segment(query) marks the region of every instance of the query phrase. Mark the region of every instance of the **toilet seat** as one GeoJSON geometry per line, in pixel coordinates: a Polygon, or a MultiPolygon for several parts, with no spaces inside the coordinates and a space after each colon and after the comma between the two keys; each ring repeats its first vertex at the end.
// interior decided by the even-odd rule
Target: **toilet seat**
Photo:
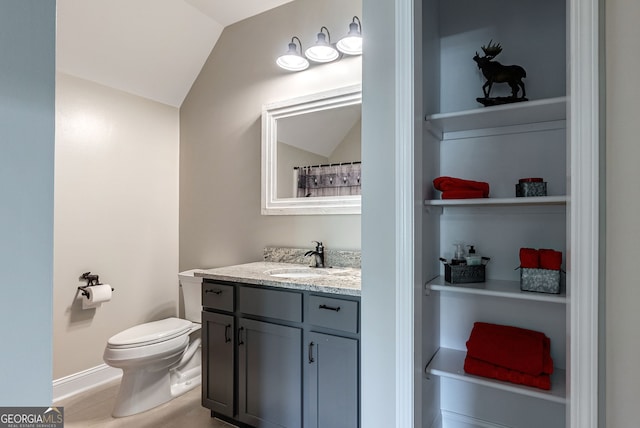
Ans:
{"type": "Polygon", "coordinates": [[[117,348],[107,345],[103,354],[103,360],[113,367],[124,368],[123,365],[136,364],[141,364],[145,361],[151,361],[160,362],[166,358],[181,354],[185,351],[189,343],[189,337],[187,333],[183,335],[164,341],[148,345],[125,348],[117,348]]]}
{"type": "Polygon", "coordinates": [[[151,322],[135,326],[125,330],[111,337],[107,343],[107,347],[113,349],[128,349],[141,347],[166,342],[184,335],[192,330],[193,323],[187,320],[173,317],[157,321],[151,322]]]}

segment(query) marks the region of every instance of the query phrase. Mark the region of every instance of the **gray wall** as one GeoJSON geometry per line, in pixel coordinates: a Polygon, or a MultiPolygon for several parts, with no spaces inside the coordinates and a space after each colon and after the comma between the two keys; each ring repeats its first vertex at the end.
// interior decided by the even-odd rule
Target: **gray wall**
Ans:
{"type": "Polygon", "coordinates": [[[265,104],[359,83],[361,79],[361,57],[349,57],[335,63],[316,66],[299,73],[286,72],[276,66],[275,59],[286,50],[292,36],[299,36],[304,46],[314,43],[321,26],[328,26],[334,41],[346,34],[353,15],[360,16],[361,0],[298,0],[227,27],[222,34],[181,108],[180,121],[180,269],[213,267],[261,260],[263,247],[269,245],[311,248],[311,240],[322,240],[329,249],[360,249],[360,215],[324,216],[260,216],[261,110],[265,104]]]}
{"type": "Polygon", "coordinates": [[[58,72],[56,83],[56,123],[55,172],[53,330],[53,378],[57,379],[103,364],[102,354],[108,338],[120,331],[138,324],[176,315],[178,298],[178,200],[179,112],[177,108],[58,72]],[[77,280],[82,273],[88,271],[100,275],[100,280],[115,288],[111,301],[96,309],[83,310],[77,287],[85,284],[77,280]]]}
{"type": "Polygon", "coordinates": [[[640,236],[640,224],[638,220],[640,209],[640,169],[638,165],[640,158],[640,123],[638,119],[640,98],[640,87],[637,83],[640,60],[638,53],[640,3],[636,1],[618,0],[606,0],[606,82],[607,90],[606,103],[607,127],[606,144],[606,230],[606,333],[604,338],[606,345],[606,428],[624,428],[638,426],[638,398],[640,394],[640,375],[636,366],[640,352],[640,336],[637,329],[640,324],[640,290],[637,268],[634,256],[638,251],[640,236]]]}
{"type": "Polygon", "coordinates": [[[51,381],[52,359],[51,345],[53,245],[54,104],[55,84],[55,1],[29,0],[0,2],[0,152],[0,273],[2,280],[0,287],[0,341],[3,345],[0,360],[0,405],[5,406],[47,406],[51,403],[52,387],[51,381]]]}

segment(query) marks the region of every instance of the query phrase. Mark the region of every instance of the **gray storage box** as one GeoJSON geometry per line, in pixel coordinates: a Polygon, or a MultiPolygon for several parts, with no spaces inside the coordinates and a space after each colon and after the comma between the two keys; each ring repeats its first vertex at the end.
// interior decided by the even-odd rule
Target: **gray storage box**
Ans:
{"type": "Polygon", "coordinates": [[[531,268],[520,268],[520,287],[522,291],[530,291],[555,294],[560,294],[560,270],[555,270],[531,268]]]}
{"type": "Polygon", "coordinates": [[[452,284],[465,283],[485,282],[485,265],[475,265],[471,266],[465,265],[455,265],[445,264],[445,281],[452,284]]]}

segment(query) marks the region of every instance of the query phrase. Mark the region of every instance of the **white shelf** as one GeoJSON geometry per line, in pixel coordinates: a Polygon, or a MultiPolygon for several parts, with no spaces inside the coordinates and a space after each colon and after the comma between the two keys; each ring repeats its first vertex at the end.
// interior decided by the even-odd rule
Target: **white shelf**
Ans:
{"type": "Polygon", "coordinates": [[[443,292],[461,293],[524,300],[563,304],[567,304],[567,299],[566,294],[549,294],[533,292],[521,291],[519,281],[497,280],[488,280],[482,283],[452,284],[446,283],[443,276],[439,276],[433,280],[427,285],[431,290],[443,292]]]}
{"type": "Polygon", "coordinates": [[[467,352],[444,348],[440,348],[429,364],[425,369],[425,373],[459,380],[536,398],[562,404],[566,404],[566,371],[560,369],[554,368],[554,372],[551,376],[551,381],[552,389],[548,391],[536,388],[524,386],[502,381],[482,377],[468,374],[464,372],[464,360],[467,352]]]}
{"type": "Polygon", "coordinates": [[[424,205],[427,206],[515,206],[538,205],[565,205],[568,200],[568,196],[545,196],[543,197],[524,197],[502,198],[488,198],[466,199],[447,199],[443,200],[439,199],[429,200],[425,200],[424,205]]]}
{"type": "Polygon", "coordinates": [[[528,101],[456,112],[429,115],[425,119],[432,129],[436,129],[443,133],[517,125],[554,121],[566,119],[566,96],[540,100],[528,101]]]}

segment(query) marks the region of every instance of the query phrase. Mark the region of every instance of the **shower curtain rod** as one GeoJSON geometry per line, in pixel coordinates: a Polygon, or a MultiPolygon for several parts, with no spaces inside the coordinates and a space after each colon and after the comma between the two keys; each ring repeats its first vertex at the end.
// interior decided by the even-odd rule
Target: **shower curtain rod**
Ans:
{"type": "Polygon", "coordinates": [[[326,164],[315,165],[301,166],[294,166],[293,169],[305,168],[314,167],[322,167],[339,166],[346,165],[361,164],[361,161],[354,161],[350,162],[345,162],[326,164]]]}

